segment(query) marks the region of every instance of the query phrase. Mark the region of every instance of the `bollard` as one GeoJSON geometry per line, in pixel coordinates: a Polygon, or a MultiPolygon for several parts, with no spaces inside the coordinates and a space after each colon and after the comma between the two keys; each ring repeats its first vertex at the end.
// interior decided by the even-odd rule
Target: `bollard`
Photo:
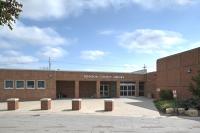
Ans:
{"type": "Polygon", "coordinates": [[[9,98],[11,99],[7,99],[7,106],[8,110],[15,110],[19,109],[19,99],[17,98],[9,98]]]}
{"type": "Polygon", "coordinates": [[[51,108],[51,98],[42,98],[41,100],[40,98],[41,104],[41,110],[50,110],[51,108]]]}
{"type": "Polygon", "coordinates": [[[80,110],[81,108],[81,103],[82,99],[72,99],[72,110],[80,110]]]}
{"type": "Polygon", "coordinates": [[[113,111],[114,105],[114,100],[112,99],[108,99],[104,100],[104,110],[107,111],[113,111]]]}

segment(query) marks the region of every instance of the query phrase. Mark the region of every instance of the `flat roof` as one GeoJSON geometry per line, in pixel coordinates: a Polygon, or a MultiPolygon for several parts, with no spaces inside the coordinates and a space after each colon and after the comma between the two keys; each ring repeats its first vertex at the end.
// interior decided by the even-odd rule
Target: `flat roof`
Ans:
{"type": "Polygon", "coordinates": [[[111,73],[116,74],[114,73],[118,74],[116,73],[123,74],[132,74],[139,75],[143,75],[144,73],[139,74],[141,73],[127,72],[112,72],[106,71],[108,72],[102,71],[80,71],[66,70],[61,70],[59,69],[55,70],[57,69],[53,70],[41,69],[27,69],[13,68],[0,68],[0,71],[3,70],[19,71],[36,71],[49,72],[47,71],[56,72],[54,71],[59,72],[69,72],[74,73],[72,72],[77,73],[111,73]]]}

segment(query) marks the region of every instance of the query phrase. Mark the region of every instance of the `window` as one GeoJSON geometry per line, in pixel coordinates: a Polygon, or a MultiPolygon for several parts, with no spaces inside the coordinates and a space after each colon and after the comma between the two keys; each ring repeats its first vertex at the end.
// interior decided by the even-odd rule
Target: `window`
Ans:
{"type": "Polygon", "coordinates": [[[7,89],[13,89],[14,87],[14,81],[12,80],[5,80],[4,83],[4,88],[7,89]]]}
{"type": "Polygon", "coordinates": [[[29,89],[35,89],[35,81],[33,80],[29,80],[27,81],[26,82],[26,88],[29,89]]]}
{"type": "Polygon", "coordinates": [[[22,80],[17,80],[15,86],[16,84],[16,89],[24,89],[25,87],[24,81],[22,80]]]}
{"type": "Polygon", "coordinates": [[[43,80],[38,80],[37,83],[37,88],[40,89],[45,89],[45,81],[43,80]]]}

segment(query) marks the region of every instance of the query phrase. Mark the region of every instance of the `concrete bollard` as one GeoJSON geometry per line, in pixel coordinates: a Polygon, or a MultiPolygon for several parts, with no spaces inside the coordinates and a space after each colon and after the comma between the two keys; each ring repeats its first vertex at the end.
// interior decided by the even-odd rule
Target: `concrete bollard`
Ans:
{"type": "Polygon", "coordinates": [[[11,99],[7,99],[7,109],[10,110],[15,110],[19,109],[19,99],[17,98],[9,98],[11,99]]]}
{"type": "Polygon", "coordinates": [[[108,99],[104,100],[104,110],[107,111],[113,111],[114,107],[114,100],[112,99],[108,99]]]}
{"type": "Polygon", "coordinates": [[[41,110],[47,110],[51,109],[51,98],[42,98],[41,100],[40,98],[41,104],[41,110]]]}
{"type": "Polygon", "coordinates": [[[167,114],[171,114],[174,113],[174,108],[166,108],[166,112],[167,114]]]}
{"type": "Polygon", "coordinates": [[[81,103],[82,99],[72,99],[72,110],[80,110],[81,108],[81,103]]]}

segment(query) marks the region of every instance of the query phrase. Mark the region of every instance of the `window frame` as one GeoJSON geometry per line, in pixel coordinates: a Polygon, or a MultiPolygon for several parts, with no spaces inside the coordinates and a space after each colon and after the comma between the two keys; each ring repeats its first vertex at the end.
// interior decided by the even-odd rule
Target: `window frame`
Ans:
{"type": "Polygon", "coordinates": [[[25,80],[15,80],[15,89],[25,89],[25,80]],[[24,82],[24,86],[21,88],[17,88],[17,81],[23,81],[24,82]]]}
{"type": "Polygon", "coordinates": [[[35,89],[36,88],[35,81],[36,80],[26,80],[26,89],[35,89]],[[34,83],[34,87],[32,88],[28,87],[28,81],[33,81],[34,83]]]}
{"type": "Polygon", "coordinates": [[[9,89],[14,89],[14,80],[4,80],[4,89],[9,89]],[[13,86],[12,88],[9,87],[9,88],[6,87],[6,81],[12,81],[13,83],[12,82],[13,86]]]}
{"type": "Polygon", "coordinates": [[[37,80],[37,89],[46,89],[46,81],[44,80],[37,80]],[[40,81],[44,81],[44,87],[40,88],[42,87],[38,87],[38,82],[40,81]]]}

